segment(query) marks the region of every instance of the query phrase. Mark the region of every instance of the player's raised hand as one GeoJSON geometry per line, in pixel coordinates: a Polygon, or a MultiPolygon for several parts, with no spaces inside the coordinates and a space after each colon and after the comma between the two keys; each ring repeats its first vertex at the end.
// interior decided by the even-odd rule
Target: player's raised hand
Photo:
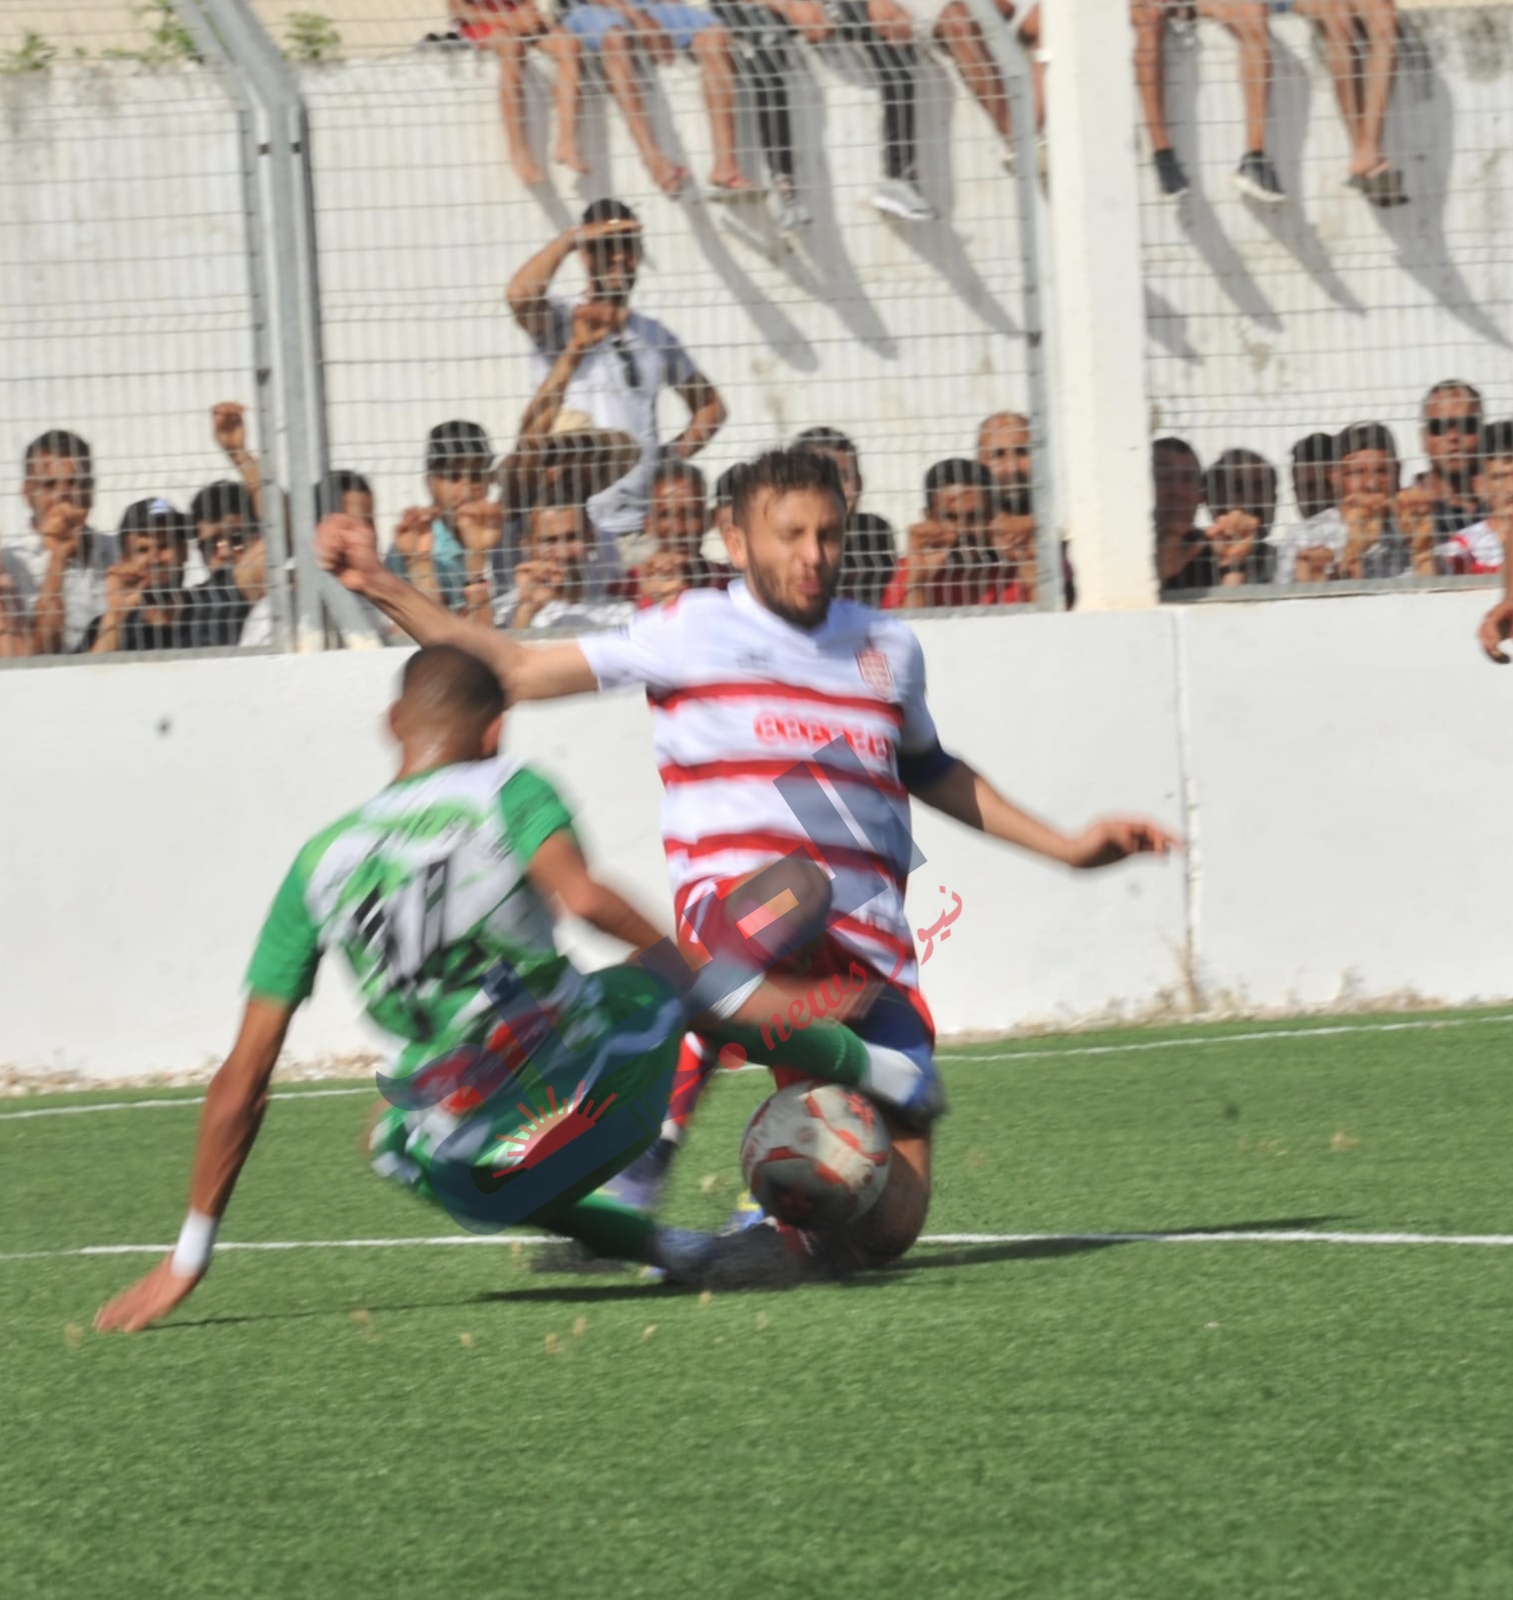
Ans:
{"type": "Polygon", "coordinates": [[[1165,857],[1182,846],[1182,841],[1155,823],[1144,819],[1113,817],[1097,820],[1073,840],[1067,864],[1082,871],[1115,864],[1135,855],[1150,854],[1165,857]]]}
{"type": "Polygon", "coordinates": [[[1478,632],[1478,640],[1488,658],[1498,664],[1508,664],[1510,659],[1501,646],[1513,636],[1513,601],[1503,600],[1489,610],[1482,622],[1478,632]]]}
{"type": "Polygon", "coordinates": [[[343,513],[334,513],[321,520],[316,529],[315,546],[317,561],[322,569],[331,573],[348,589],[359,594],[366,593],[373,578],[384,571],[378,554],[376,530],[367,523],[343,513]]]}
{"type": "Polygon", "coordinates": [[[100,1332],[134,1332],[142,1330],[171,1312],[194,1290],[204,1274],[183,1276],[173,1272],[171,1253],[147,1273],[104,1305],[96,1314],[93,1327],[100,1332]]]}

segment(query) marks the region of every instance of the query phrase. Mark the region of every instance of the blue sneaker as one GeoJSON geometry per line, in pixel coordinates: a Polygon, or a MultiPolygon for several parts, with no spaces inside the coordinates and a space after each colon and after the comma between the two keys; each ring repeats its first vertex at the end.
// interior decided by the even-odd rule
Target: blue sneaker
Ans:
{"type": "Polygon", "coordinates": [[[629,1209],[651,1214],[658,1209],[670,1167],[679,1146],[665,1138],[659,1138],[647,1151],[605,1184],[600,1192],[629,1209]]]}
{"type": "Polygon", "coordinates": [[[768,1221],[768,1216],[749,1190],[743,1190],[733,1210],[720,1230],[720,1235],[726,1237],[760,1226],[768,1221]]]}

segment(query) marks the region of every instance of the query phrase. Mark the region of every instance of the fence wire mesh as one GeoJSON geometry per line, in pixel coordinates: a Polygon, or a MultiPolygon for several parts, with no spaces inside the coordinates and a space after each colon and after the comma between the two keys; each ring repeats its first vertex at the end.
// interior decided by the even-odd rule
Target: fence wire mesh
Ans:
{"type": "Polygon", "coordinates": [[[1158,558],[1163,593],[1176,595],[1296,585],[1438,584],[1497,571],[1512,524],[1499,461],[1513,461],[1513,379],[1513,215],[1507,206],[1513,114],[1513,9],[1370,0],[1298,0],[1286,6],[1203,0],[1194,5],[1135,0],[1135,54],[1141,101],[1141,200],[1158,558]]]}
{"type": "Polygon", "coordinates": [[[243,142],[237,102],[218,72],[181,54],[172,61],[102,56],[102,50],[151,49],[152,40],[113,25],[109,8],[50,7],[47,36],[24,30],[5,47],[26,53],[0,74],[6,158],[0,164],[0,215],[5,220],[0,302],[6,360],[0,385],[0,454],[12,464],[0,549],[0,595],[6,658],[232,647],[272,642],[270,579],[259,530],[262,494],[253,411],[255,305],[250,286],[243,142]],[[61,48],[71,38],[91,38],[93,49],[83,60],[61,48]],[[37,66],[38,39],[58,41],[58,56],[37,66]]]}

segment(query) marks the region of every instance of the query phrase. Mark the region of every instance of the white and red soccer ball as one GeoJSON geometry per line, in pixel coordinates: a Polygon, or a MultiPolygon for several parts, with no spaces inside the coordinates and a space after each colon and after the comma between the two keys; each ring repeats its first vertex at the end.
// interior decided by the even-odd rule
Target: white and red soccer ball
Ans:
{"type": "Polygon", "coordinates": [[[760,1106],[747,1125],[740,1148],[741,1168],[751,1194],[769,1215],[795,1226],[824,1233],[860,1219],[876,1203],[886,1185],[891,1157],[891,1136],[876,1107],[860,1092],[832,1084],[795,1085],[775,1093],[760,1106]]]}

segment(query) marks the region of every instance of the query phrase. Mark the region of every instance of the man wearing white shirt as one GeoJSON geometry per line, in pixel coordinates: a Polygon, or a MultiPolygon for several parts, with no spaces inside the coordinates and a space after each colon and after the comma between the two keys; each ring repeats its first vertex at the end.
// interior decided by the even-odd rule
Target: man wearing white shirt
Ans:
{"type": "Polygon", "coordinates": [[[514,629],[549,628],[603,629],[625,623],[636,609],[630,600],[606,595],[600,583],[588,581],[585,550],[591,535],[582,506],[548,502],[536,505],[528,517],[521,561],[516,567],[514,588],[495,605],[494,620],[498,627],[514,629]]]}
{"type": "Polygon", "coordinates": [[[77,650],[91,623],[105,611],[105,575],[116,559],[116,540],[87,526],[93,498],[92,456],[87,442],[72,432],[54,428],[30,442],[23,457],[23,495],[31,514],[30,528],[0,545],[0,558],[16,626],[30,632],[30,653],[55,654],[77,650]]]}
{"type": "Polygon", "coordinates": [[[640,223],[628,206],[614,199],[599,199],[586,208],[581,226],[566,230],[516,272],[506,292],[513,317],[534,343],[533,382],[539,387],[559,360],[570,360],[573,366],[561,403],[588,415],[598,429],[626,432],[638,442],[642,453],[635,468],[588,501],[589,516],[601,542],[601,563],[612,573],[621,567],[616,541],[643,529],[651,477],[663,453],[656,415],[661,390],[672,388],[688,407],[689,421],[665,452],[686,461],[707,445],[725,421],[726,407],[712,383],[700,372],[676,336],[661,323],[628,308],[642,257],[640,223]],[[574,303],[548,294],[555,275],[574,251],[579,252],[589,283],[581,304],[610,307],[609,314],[595,320],[590,339],[574,339],[574,303]]]}

